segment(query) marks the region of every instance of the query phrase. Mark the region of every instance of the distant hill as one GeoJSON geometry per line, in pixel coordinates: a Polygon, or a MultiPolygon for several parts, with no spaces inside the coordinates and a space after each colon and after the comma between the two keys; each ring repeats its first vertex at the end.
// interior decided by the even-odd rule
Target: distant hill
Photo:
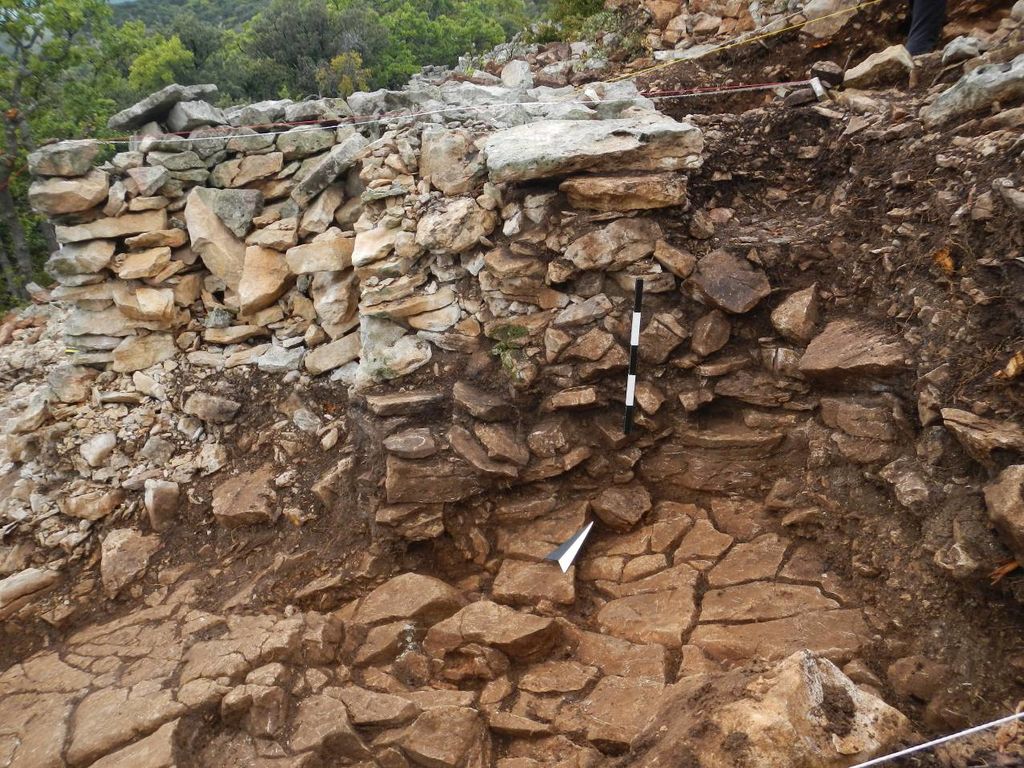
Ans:
{"type": "Polygon", "coordinates": [[[174,16],[181,12],[191,12],[202,22],[222,28],[238,27],[269,5],[269,0],[108,0],[113,7],[114,19],[118,24],[132,20],[141,20],[150,28],[160,29],[169,25],[174,16]]]}

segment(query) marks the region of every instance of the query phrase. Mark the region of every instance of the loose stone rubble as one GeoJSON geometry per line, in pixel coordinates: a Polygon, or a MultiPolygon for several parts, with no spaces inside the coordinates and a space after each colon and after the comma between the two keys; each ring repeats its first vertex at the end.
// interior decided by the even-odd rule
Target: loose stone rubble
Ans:
{"type": "MultiPolygon", "coordinates": [[[[33,153],[31,201],[57,225],[49,300],[0,333],[3,439],[0,509],[0,620],[8,630],[44,621],[60,642],[21,646],[0,676],[0,765],[167,768],[177,765],[472,767],[852,764],[915,739],[915,726],[951,727],[967,708],[955,665],[928,659],[930,633],[891,640],[905,614],[923,621],[942,609],[913,603],[914,584],[953,581],[966,590],[1004,556],[1024,557],[1023,428],[991,404],[973,408],[956,392],[948,344],[990,298],[972,278],[945,275],[866,311],[862,293],[913,271],[900,258],[927,238],[922,208],[938,208],[965,243],[979,226],[1007,230],[1021,209],[1018,178],[984,160],[1019,148],[1012,108],[984,114],[1012,95],[1016,60],[994,61],[1003,43],[1019,44],[1020,19],[1009,18],[952,57],[958,82],[925,103],[896,95],[924,64],[891,49],[857,64],[829,104],[798,103],[794,119],[769,115],[794,94],[769,94],[768,108],[674,119],[625,82],[602,82],[609,62],[590,44],[502,47],[479,69],[427,70],[401,90],[220,108],[215,85],[170,86],[112,118],[110,127],[137,134],[128,147],[97,166],[97,142],[60,142],[33,153]],[[936,160],[934,190],[899,208],[910,184],[896,168],[880,173],[853,153],[888,144],[936,160]],[[635,434],[620,431],[635,279],[645,280],[635,434]],[[544,556],[594,520],[587,546],[566,574],[544,556]],[[794,165],[735,140],[782,127],[794,165]],[[844,207],[849,198],[886,202],[867,235],[844,207]],[[962,134],[924,133],[957,120],[972,121],[962,134]],[[835,189],[820,190],[818,161],[836,177],[835,189]],[[383,114],[377,124],[352,127],[346,117],[383,114]],[[111,610],[103,619],[84,617],[90,601],[111,610]],[[278,121],[317,121],[279,134],[278,121]]],[[[652,50],[695,60],[715,41],[793,18],[769,7],[646,0],[652,50]]],[[[828,41],[850,29],[845,15],[804,26],[799,40],[828,41]]],[[[815,1],[801,7],[802,18],[823,18],[838,6],[815,1]]],[[[812,70],[839,86],[845,73],[826,61],[812,70]]]]}

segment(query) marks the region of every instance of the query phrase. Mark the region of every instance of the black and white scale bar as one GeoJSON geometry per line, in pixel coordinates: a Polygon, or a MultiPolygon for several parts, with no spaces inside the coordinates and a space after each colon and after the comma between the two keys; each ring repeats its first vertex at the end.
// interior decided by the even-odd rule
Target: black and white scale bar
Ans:
{"type": "Polygon", "coordinates": [[[634,306],[632,317],[630,340],[630,351],[625,400],[625,409],[623,431],[627,435],[631,433],[633,426],[633,417],[635,396],[636,376],[641,319],[641,309],[643,294],[643,279],[636,279],[635,284],[634,306]]]}

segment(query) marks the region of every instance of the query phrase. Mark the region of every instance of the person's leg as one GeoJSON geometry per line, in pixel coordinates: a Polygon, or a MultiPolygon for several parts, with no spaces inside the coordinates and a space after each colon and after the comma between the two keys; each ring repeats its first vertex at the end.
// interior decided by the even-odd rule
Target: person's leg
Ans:
{"type": "Polygon", "coordinates": [[[934,49],[939,39],[946,14],[946,0],[912,0],[911,23],[906,46],[911,55],[918,55],[930,52],[934,49]]]}

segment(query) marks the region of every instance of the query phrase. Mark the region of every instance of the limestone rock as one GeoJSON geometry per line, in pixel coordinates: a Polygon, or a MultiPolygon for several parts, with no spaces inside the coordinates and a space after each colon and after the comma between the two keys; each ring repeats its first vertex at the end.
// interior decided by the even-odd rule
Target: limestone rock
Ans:
{"type": "Polygon", "coordinates": [[[468,430],[456,424],[449,429],[448,440],[454,452],[481,474],[497,477],[514,478],[518,476],[519,470],[515,465],[494,461],[488,456],[486,451],[468,430]]]}
{"type": "Polygon", "coordinates": [[[117,445],[116,433],[106,432],[94,436],[81,445],[80,452],[88,465],[94,468],[103,466],[113,453],[117,445]]]}
{"type": "Polygon", "coordinates": [[[550,412],[565,409],[573,410],[593,407],[600,402],[600,394],[594,386],[584,386],[565,389],[546,398],[541,408],[542,412],[550,412]]]}
{"type": "Polygon", "coordinates": [[[1024,54],[1020,54],[1010,62],[984,65],[963,76],[951,87],[939,95],[932,103],[921,110],[921,117],[927,129],[932,130],[943,124],[986,109],[995,102],[1011,102],[1024,96],[1024,54]]]}
{"type": "Polygon", "coordinates": [[[309,243],[287,249],[286,258],[289,268],[294,275],[328,271],[341,271],[353,266],[353,252],[356,239],[343,233],[337,228],[332,227],[316,237],[309,243]]]}
{"type": "Polygon", "coordinates": [[[127,214],[114,218],[103,218],[85,224],[55,227],[57,239],[62,243],[71,243],[89,240],[113,239],[167,228],[167,214],[164,209],[145,212],[127,214]]]}
{"type": "Polygon", "coordinates": [[[114,511],[123,502],[125,497],[124,492],[120,489],[92,488],[94,489],[73,493],[59,502],[59,507],[64,514],[75,518],[93,521],[102,519],[114,511]]]}
{"type": "Polygon", "coordinates": [[[897,44],[867,57],[863,62],[845,71],[844,86],[861,89],[884,85],[905,83],[914,68],[913,59],[903,44],[897,44]]]}
{"type": "Polygon", "coordinates": [[[944,48],[942,54],[942,61],[943,65],[947,65],[961,62],[970,59],[978,57],[985,47],[977,37],[960,35],[949,42],[944,48]]]}
{"type": "Polygon", "coordinates": [[[284,373],[299,370],[306,351],[302,346],[288,347],[277,344],[272,344],[267,348],[255,359],[256,365],[260,371],[271,373],[284,373]]]}
{"type": "Polygon", "coordinates": [[[838,320],[830,323],[809,344],[799,363],[799,369],[804,375],[820,378],[851,376],[884,376],[899,372],[905,365],[905,351],[902,344],[880,328],[867,322],[852,320],[838,320]]]}
{"type": "Polygon", "coordinates": [[[36,210],[49,215],[58,215],[88,210],[106,200],[109,188],[108,177],[106,173],[98,169],[91,169],[83,176],[71,179],[61,178],[39,179],[30,185],[28,195],[29,202],[36,210]]]}
{"type": "Polygon", "coordinates": [[[151,333],[144,336],[130,336],[124,339],[113,351],[113,358],[112,369],[118,372],[131,372],[144,370],[175,356],[178,351],[173,338],[170,334],[158,333],[151,333]]]}
{"type": "Polygon", "coordinates": [[[223,280],[231,288],[237,290],[241,279],[246,250],[244,243],[232,232],[216,213],[215,208],[216,203],[215,190],[195,186],[188,196],[185,209],[185,219],[192,247],[198,252],[207,268],[215,275],[223,280]]]}
{"type": "Polygon", "coordinates": [[[32,152],[27,159],[30,173],[36,176],[55,177],[79,177],[90,173],[94,161],[102,147],[100,142],[92,140],[70,140],[47,145],[32,152]]]}
{"type": "Polygon", "coordinates": [[[227,398],[202,392],[196,392],[189,397],[184,404],[183,411],[187,413],[210,423],[218,424],[227,423],[233,420],[241,407],[241,403],[227,398]]]}
{"type": "Polygon", "coordinates": [[[153,536],[145,536],[133,529],[116,529],[109,532],[103,540],[100,572],[104,590],[108,596],[113,597],[124,587],[135,580],[145,571],[152,556],[161,546],[160,538],[153,536]]]}
{"type": "Polygon", "coordinates": [[[806,612],[839,607],[837,602],[824,596],[818,587],[763,581],[756,581],[707,591],[702,601],[700,618],[701,622],[760,621],[784,618],[806,612]]]}
{"type": "Polygon", "coordinates": [[[463,195],[472,191],[483,171],[483,165],[474,146],[471,135],[466,130],[448,130],[435,126],[425,126],[422,136],[422,147],[419,162],[419,170],[421,178],[429,180],[433,186],[449,196],[463,195]]]}
{"type": "Polygon", "coordinates": [[[652,254],[662,234],[661,229],[657,223],[649,219],[620,219],[603,228],[587,234],[571,243],[563,255],[579,269],[585,270],[608,269],[620,269],[652,254]]]}
{"type": "Polygon", "coordinates": [[[261,210],[263,203],[263,195],[257,190],[200,188],[196,188],[196,192],[200,195],[206,205],[235,236],[243,238],[252,226],[253,219],[261,210]]]}
{"type": "Polygon", "coordinates": [[[819,301],[817,291],[817,283],[805,289],[792,293],[771,312],[771,320],[774,327],[784,338],[802,344],[808,343],[814,335],[819,318],[819,301]]]}
{"type": "Polygon", "coordinates": [[[166,269],[170,262],[171,254],[170,248],[164,247],[159,247],[117,256],[114,263],[114,270],[122,280],[133,280],[154,278],[166,269]]]}
{"type": "Polygon", "coordinates": [[[378,508],[375,514],[375,521],[378,525],[385,526],[402,538],[411,541],[424,541],[439,537],[444,533],[443,509],[445,504],[437,503],[405,503],[383,505],[378,508]]]}
{"type": "Polygon", "coordinates": [[[158,322],[166,326],[174,325],[176,315],[173,289],[155,289],[118,281],[112,285],[112,294],[115,305],[126,317],[136,320],[158,322]]]}
{"type": "Polygon", "coordinates": [[[180,101],[172,107],[166,119],[167,126],[174,132],[183,132],[210,125],[223,125],[228,123],[221,110],[204,101],[180,101]]]}
{"type": "Polygon", "coordinates": [[[353,245],[351,256],[351,262],[357,269],[368,266],[385,258],[391,253],[401,230],[383,226],[379,226],[373,229],[357,233],[353,245]]]}
{"type": "Polygon", "coordinates": [[[494,213],[480,207],[473,198],[464,197],[448,200],[444,206],[429,212],[419,220],[416,232],[416,243],[427,250],[454,253],[460,253],[473,247],[483,238],[492,232],[496,223],[496,217],[494,213]]]}
{"type": "Polygon", "coordinates": [[[695,270],[687,284],[707,303],[714,307],[733,314],[741,314],[749,311],[771,292],[771,287],[765,273],[743,258],[735,256],[724,250],[716,250],[699,260],[695,270]]]}
{"type": "Polygon", "coordinates": [[[163,119],[175,104],[180,102],[214,98],[218,92],[217,86],[212,84],[203,84],[187,86],[171,84],[111,117],[108,121],[108,127],[117,131],[124,131],[136,129],[150,122],[163,119]]]}
{"type": "Polygon", "coordinates": [[[56,399],[64,403],[80,403],[89,398],[92,383],[98,373],[90,369],[79,366],[69,365],[62,365],[50,370],[47,376],[47,384],[56,399]]]}
{"type": "Polygon", "coordinates": [[[0,580],[0,620],[4,620],[11,616],[34,599],[39,597],[49,590],[60,578],[59,572],[55,570],[33,567],[25,569],[0,580]]]}
{"type": "MultiPolygon", "coordinates": [[[[283,156],[279,151],[265,154],[246,155],[223,162],[216,166],[210,176],[210,183],[217,187],[239,188],[256,181],[272,178],[282,171],[284,161],[283,156]]],[[[275,197],[268,190],[267,197],[275,197]]]]}
{"type": "Polygon", "coordinates": [[[314,376],[339,368],[348,363],[358,359],[361,348],[361,339],[359,333],[351,333],[329,343],[320,345],[305,355],[304,364],[307,371],[314,376]]]}
{"type": "Polygon", "coordinates": [[[554,317],[551,324],[553,328],[572,328],[586,325],[608,316],[612,309],[611,301],[603,294],[599,294],[581,302],[569,305],[554,317]]]}
{"type": "Polygon", "coordinates": [[[352,166],[368,142],[361,134],[354,132],[335,146],[317,162],[304,179],[294,187],[290,195],[300,208],[305,208],[321,192],[352,166]]]}
{"type": "Polygon", "coordinates": [[[611,176],[577,176],[560,183],[559,190],[567,195],[570,204],[575,208],[603,211],[621,211],[646,210],[686,205],[687,197],[686,177],[672,173],[655,173],[643,175],[611,176]]]}
{"type": "Polygon", "coordinates": [[[157,230],[126,238],[125,245],[131,250],[146,249],[156,247],[180,248],[188,243],[188,235],[183,229],[157,230]]]}
{"type": "MultiPolygon", "coordinates": [[[[356,326],[358,321],[358,286],[355,274],[351,270],[336,272],[315,272],[310,291],[319,324],[332,339],[338,339],[356,326]]],[[[360,343],[365,347],[365,338],[360,343]]]]}
{"type": "Polygon", "coordinates": [[[183,729],[181,720],[174,720],[163,725],[154,732],[129,745],[107,755],[90,765],[89,768],[176,768],[175,747],[183,729]]]}
{"type": "Polygon", "coordinates": [[[358,623],[372,625],[399,620],[413,621],[427,625],[435,624],[451,616],[466,603],[458,591],[436,578],[415,573],[404,573],[391,579],[375,589],[361,601],[352,619],[358,623]]]}
{"type": "Polygon", "coordinates": [[[401,431],[388,436],[383,442],[384,449],[402,458],[411,459],[425,458],[437,453],[437,445],[428,428],[415,428],[401,431]]]}
{"type": "Polygon", "coordinates": [[[344,117],[351,117],[353,113],[343,98],[321,98],[295,103],[285,103],[284,112],[284,121],[291,122],[317,120],[337,120],[344,117]]]}
{"type": "Polygon", "coordinates": [[[489,422],[506,420],[512,416],[513,410],[512,406],[504,399],[475,387],[463,381],[457,381],[453,388],[452,395],[456,404],[463,408],[476,418],[489,422]]]}
{"type": "Polygon", "coordinates": [[[576,596],[574,583],[575,577],[574,569],[570,568],[568,572],[562,573],[555,563],[548,561],[537,563],[505,558],[492,586],[493,597],[498,601],[515,605],[534,606],[542,599],[557,604],[570,605],[575,602],[576,596]]]}
{"type": "Polygon", "coordinates": [[[765,534],[750,542],[737,543],[721,561],[712,568],[708,575],[708,584],[715,588],[759,579],[769,579],[774,577],[782,562],[789,543],[773,534],[765,534]]]}
{"type": "Polygon", "coordinates": [[[693,587],[684,585],[674,589],[630,595],[611,600],[600,609],[596,618],[601,629],[614,637],[640,644],[656,643],[671,649],[681,647],[683,635],[695,623],[697,612],[693,587]]]}
{"type": "Polygon", "coordinates": [[[425,710],[417,719],[398,739],[399,746],[414,764],[436,768],[485,768],[492,764],[490,735],[484,722],[477,710],[463,707],[444,706],[425,710]]]}
{"type": "Polygon", "coordinates": [[[632,763],[639,768],[651,768],[672,764],[678,756],[699,754],[704,768],[731,768],[736,765],[736,748],[731,744],[742,744],[744,759],[764,768],[788,768],[799,764],[838,768],[892,752],[911,736],[912,729],[907,717],[857,686],[833,664],[802,649],[765,671],[739,669],[720,675],[696,675],[684,678],[667,692],[645,733],[636,742],[641,748],[632,763]],[[698,711],[697,702],[711,696],[719,703],[713,709],[698,711]]]}
{"type": "Polygon", "coordinates": [[[157,532],[166,530],[177,516],[180,492],[178,483],[150,478],[145,481],[144,490],[144,505],[148,514],[151,527],[157,532]]]}
{"type": "Polygon", "coordinates": [[[448,618],[431,627],[424,641],[424,648],[432,655],[439,657],[467,643],[475,643],[496,648],[514,659],[530,659],[546,655],[560,639],[559,625],[552,619],[521,612],[489,601],[479,601],[470,604],[448,618]]]}
{"type": "Polygon", "coordinates": [[[343,184],[332,184],[318,195],[302,215],[299,231],[301,237],[322,233],[334,223],[336,210],[343,204],[345,194],[343,184]]]}
{"type": "Polygon", "coordinates": [[[716,309],[698,319],[694,326],[691,341],[691,348],[697,355],[708,356],[724,347],[728,342],[731,332],[731,325],[725,314],[716,309]]]}
{"type": "Polygon", "coordinates": [[[528,90],[533,87],[534,82],[529,63],[521,59],[512,59],[502,68],[500,77],[503,84],[508,88],[522,90],[528,90]]]}
{"type": "Polygon", "coordinates": [[[776,660],[790,655],[797,650],[807,648],[838,663],[845,663],[857,653],[870,638],[868,628],[860,611],[855,609],[834,609],[807,612],[786,618],[735,625],[701,624],[693,632],[689,640],[712,658],[729,664],[742,663],[755,659],[776,660]]]}
{"type": "Polygon", "coordinates": [[[668,171],[700,168],[703,137],[699,129],[691,124],[660,117],[593,121],[540,121],[496,132],[483,140],[490,179],[495,182],[518,182],[564,175],[582,171],[601,172],[668,171]]]}
{"type": "Polygon", "coordinates": [[[127,170],[128,179],[126,182],[129,192],[137,196],[145,197],[154,195],[171,179],[167,169],[161,166],[141,166],[137,168],[131,168],[127,170]]]}
{"type": "Polygon", "coordinates": [[[410,461],[390,454],[386,460],[386,479],[385,486],[389,503],[437,503],[458,501],[482,490],[482,486],[475,471],[463,462],[457,462],[444,458],[435,458],[428,461],[410,461]]]}
{"type": "Polygon", "coordinates": [[[439,405],[445,400],[445,395],[440,392],[424,391],[412,391],[391,394],[367,395],[367,406],[373,414],[383,417],[412,415],[429,411],[434,407],[439,405]]]}
{"type": "Polygon", "coordinates": [[[698,261],[692,254],[669,245],[663,240],[659,240],[654,247],[654,259],[679,278],[687,279],[698,261]]]}
{"type": "Polygon", "coordinates": [[[1013,422],[984,418],[967,411],[951,408],[943,408],[940,413],[945,427],[950,430],[971,456],[982,463],[991,463],[991,454],[995,451],[1012,451],[1018,453],[1024,452],[1024,428],[1013,422]]]}
{"type": "Polygon", "coordinates": [[[316,749],[340,759],[357,760],[370,756],[368,751],[349,720],[347,709],[342,701],[325,695],[314,695],[300,701],[294,715],[294,729],[288,743],[294,752],[299,752],[316,749]]]}
{"type": "Polygon", "coordinates": [[[401,725],[415,719],[420,712],[420,708],[411,701],[400,696],[370,691],[356,686],[346,686],[338,691],[337,695],[344,703],[348,712],[350,721],[357,726],[394,726],[401,725]]]}
{"type": "Polygon", "coordinates": [[[594,512],[605,524],[617,530],[628,530],[637,524],[646,512],[652,508],[650,495],[642,485],[638,484],[613,486],[604,490],[592,502],[594,512]]]}
{"type": "Polygon", "coordinates": [[[280,134],[276,140],[277,149],[283,153],[285,160],[290,160],[320,153],[333,145],[335,138],[333,131],[325,130],[320,126],[300,126],[280,134]]]}
{"type": "Polygon", "coordinates": [[[515,430],[511,427],[503,424],[485,423],[478,423],[473,426],[473,432],[485,448],[489,457],[497,461],[508,462],[524,467],[529,462],[530,456],[529,448],[516,436],[515,430]]]}
{"type": "Polygon", "coordinates": [[[48,261],[46,267],[48,272],[56,277],[97,273],[109,266],[115,250],[115,243],[110,240],[92,240],[94,241],[64,244],[48,261]]]}
{"type": "Polygon", "coordinates": [[[986,486],[984,492],[989,518],[1005,539],[1008,546],[1019,560],[1024,558],[1024,465],[1013,465],[1003,470],[995,481],[986,486]]]}
{"type": "Polygon", "coordinates": [[[254,471],[241,474],[220,483],[213,491],[212,511],[218,522],[227,528],[233,528],[256,524],[274,524],[280,513],[277,504],[277,497],[273,487],[273,481],[276,474],[272,465],[267,464],[254,471]]]}
{"type": "Polygon", "coordinates": [[[648,678],[633,679],[616,676],[609,676],[601,679],[592,692],[581,700],[578,705],[582,723],[585,727],[587,740],[599,748],[611,751],[627,749],[647,723],[659,704],[664,685],[659,681],[648,678]]]}
{"type": "Polygon", "coordinates": [[[242,313],[248,315],[270,306],[289,289],[294,279],[284,256],[275,250],[256,246],[247,246],[245,250],[244,261],[238,287],[239,305],[242,313]]]}
{"type": "Polygon", "coordinates": [[[245,241],[247,245],[256,245],[281,251],[287,251],[298,243],[297,218],[291,217],[274,222],[261,229],[256,230],[249,234],[245,241]]]}

